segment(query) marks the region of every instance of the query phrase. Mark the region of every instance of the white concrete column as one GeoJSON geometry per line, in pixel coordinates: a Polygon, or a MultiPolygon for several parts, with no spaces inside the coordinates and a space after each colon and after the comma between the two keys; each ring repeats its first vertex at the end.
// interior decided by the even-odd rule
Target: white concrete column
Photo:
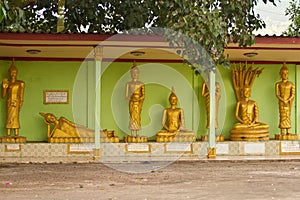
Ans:
{"type": "Polygon", "coordinates": [[[216,155],[216,150],[215,131],[215,72],[214,70],[210,70],[209,73],[209,88],[210,96],[209,94],[210,102],[209,110],[210,114],[210,122],[208,138],[209,147],[208,148],[208,157],[210,158],[214,158],[216,155]]]}
{"type": "Polygon", "coordinates": [[[103,47],[96,46],[94,50],[95,68],[95,111],[94,115],[95,121],[94,127],[95,131],[95,146],[94,157],[100,157],[100,120],[101,114],[100,116],[101,108],[101,65],[103,54],[103,47]]]}

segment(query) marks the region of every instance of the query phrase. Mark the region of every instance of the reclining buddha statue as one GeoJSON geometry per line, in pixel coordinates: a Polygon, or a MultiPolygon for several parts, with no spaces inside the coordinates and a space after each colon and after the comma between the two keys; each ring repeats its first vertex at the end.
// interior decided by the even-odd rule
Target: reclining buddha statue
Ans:
{"type": "MultiPolygon", "coordinates": [[[[48,142],[53,143],[77,143],[86,142],[86,143],[95,141],[95,131],[84,126],[75,123],[70,121],[64,117],[57,118],[54,114],[50,113],[39,113],[44,119],[44,121],[47,125],[47,134],[48,142]],[[53,127],[52,129],[51,131],[51,127],[53,127]]],[[[100,131],[100,141],[103,142],[119,142],[119,139],[115,132],[116,131],[112,131],[102,130],[104,131],[100,131]]]]}

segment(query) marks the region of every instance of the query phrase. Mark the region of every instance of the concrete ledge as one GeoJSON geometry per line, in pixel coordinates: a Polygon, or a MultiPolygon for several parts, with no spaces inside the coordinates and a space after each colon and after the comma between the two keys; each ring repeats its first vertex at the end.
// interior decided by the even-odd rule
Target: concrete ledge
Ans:
{"type": "MultiPolygon", "coordinates": [[[[0,162],[27,163],[38,163],[83,162],[102,162],[106,163],[156,161],[184,161],[207,160],[207,156],[208,142],[199,141],[191,143],[163,143],[149,142],[136,145],[131,143],[101,143],[100,159],[94,160],[93,143],[84,143],[80,144],[76,143],[15,143],[17,144],[3,143],[0,144],[0,162]]],[[[299,141],[286,141],[270,140],[268,141],[247,142],[243,141],[229,141],[219,142],[216,144],[217,154],[216,160],[258,160],[275,159],[279,160],[288,159],[295,159],[300,158],[300,154],[299,141]]]]}

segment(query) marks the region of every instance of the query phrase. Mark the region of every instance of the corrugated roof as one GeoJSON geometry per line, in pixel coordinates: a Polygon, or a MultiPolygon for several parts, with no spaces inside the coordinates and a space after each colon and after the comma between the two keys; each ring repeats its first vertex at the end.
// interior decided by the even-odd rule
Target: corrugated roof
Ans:
{"type": "MultiPolygon", "coordinates": [[[[131,60],[132,59],[157,60],[179,60],[175,50],[170,48],[164,37],[157,35],[133,35],[88,33],[54,33],[6,32],[0,32],[0,57],[4,58],[35,59],[39,60],[46,59],[59,59],[64,60],[71,59],[84,59],[87,54],[92,51],[94,47],[98,45],[103,41],[109,41],[105,44],[104,57],[112,60],[116,58],[131,60]],[[143,57],[135,58],[129,52],[138,49],[146,52],[143,57]],[[30,55],[25,52],[29,49],[39,49],[42,53],[35,55],[30,55]],[[174,50],[174,53],[169,51],[174,50]]],[[[231,43],[225,51],[226,56],[228,54],[231,61],[239,61],[274,62],[300,63],[299,54],[300,56],[300,37],[293,37],[281,35],[256,35],[256,43],[250,47],[242,48],[235,44],[231,43]],[[249,52],[254,52],[258,55],[250,59],[243,55],[249,52]]]]}
{"type": "MultiPolygon", "coordinates": [[[[67,34],[77,34],[90,35],[88,34],[95,35],[108,35],[112,36],[113,35],[117,35],[117,34],[99,33],[87,32],[81,31],[83,32],[59,32],[59,33],[51,31],[47,31],[41,30],[43,31],[32,31],[34,32],[28,31],[0,31],[0,33],[20,33],[20,34],[24,33],[35,34],[67,34]]],[[[299,38],[300,36],[287,36],[282,34],[278,35],[274,34],[273,35],[267,34],[261,35],[263,34],[257,34],[254,36],[259,37],[284,37],[299,38]]],[[[119,34],[121,34],[120,32],[119,34]]]]}
{"type": "Polygon", "coordinates": [[[266,35],[258,34],[254,36],[259,37],[280,37],[295,38],[299,38],[299,36],[287,36],[282,34],[280,35],[272,34],[274,35],[264,34],[266,35]]]}

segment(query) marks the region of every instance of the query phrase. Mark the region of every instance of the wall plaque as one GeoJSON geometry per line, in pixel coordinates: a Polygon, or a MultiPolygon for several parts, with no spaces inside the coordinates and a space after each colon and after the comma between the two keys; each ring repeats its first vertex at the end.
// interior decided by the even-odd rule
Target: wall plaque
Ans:
{"type": "Polygon", "coordinates": [[[67,90],[44,90],[44,104],[68,104],[69,102],[69,91],[67,90]]]}
{"type": "Polygon", "coordinates": [[[186,153],[191,153],[193,152],[192,148],[192,144],[188,143],[167,143],[169,144],[165,144],[165,152],[169,152],[186,153]]]}
{"type": "Polygon", "coordinates": [[[216,153],[217,155],[224,154],[228,154],[229,152],[229,144],[222,144],[218,143],[217,145],[216,143],[216,153]]]}
{"type": "Polygon", "coordinates": [[[281,141],[280,144],[280,153],[281,155],[288,154],[300,154],[300,146],[299,141],[281,141]]]}
{"type": "Polygon", "coordinates": [[[126,144],[125,149],[126,147],[126,152],[139,153],[149,153],[151,152],[150,145],[150,144],[134,143],[128,143],[130,144],[126,144]]]}
{"type": "Polygon", "coordinates": [[[249,154],[265,154],[265,143],[245,143],[244,146],[244,153],[249,154]]]}
{"type": "Polygon", "coordinates": [[[20,152],[21,150],[21,145],[17,144],[8,144],[6,145],[5,146],[5,152],[20,152]]]}
{"type": "Polygon", "coordinates": [[[88,154],[93,152],[94,146],[95,145],[90,144],[92,145],[84,144],[68,144],[68,154],[88,154]]]}

